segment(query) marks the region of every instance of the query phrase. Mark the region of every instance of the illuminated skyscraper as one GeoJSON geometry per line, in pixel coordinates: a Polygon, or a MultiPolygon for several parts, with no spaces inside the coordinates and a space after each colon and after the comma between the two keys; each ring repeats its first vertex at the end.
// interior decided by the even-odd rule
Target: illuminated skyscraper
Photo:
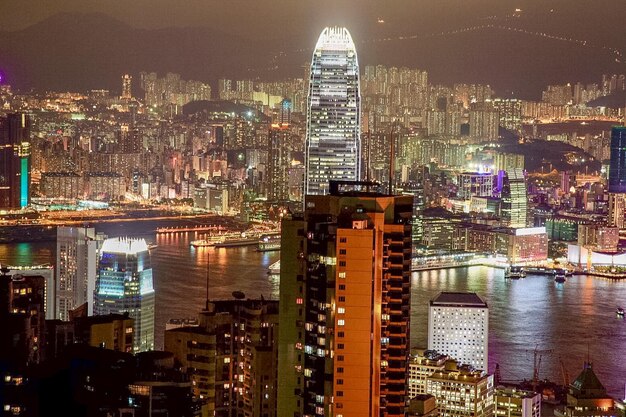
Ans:
{"type": "Polygon", "coordinates": [[[367,189],[360,191],[341,190],[331,181],[330,196],[306,196],[306,209],[303,217],[294,217],[282,222],[281,273],[280,280],[278,370],[278,417],[307,416],[318,415],[352,417],[404,416],[407,398],[409,331],[412,197],[384,195],[367,189]]]}
{"type": "Polygon", "coordinates": [[[133,77],[128,74],[124,74],[122,78],[122,90],[121,99],[125,100],[129,100],[132,99],[132,78],[133,77]]]}
{"type": "Polygon", "coordinates": [[[360,160],[360,117],[361,103],[359,81],[359,69],[357,55],[354,43],[347,29],[338,27],[327,27],[321,32],[312,57],[307,105],[307,112],[305,194],[310,195],[321,195],[328,194],[330,180],[359,180],[361,171],[360,160]]]}
{"type": "Polygon", "coordinates": [[[611,137],[610,159],[609,174],[608,189],[609,193],[626,193],[626,126],[616,126],[612,128],[611,137]]]}
{"type": "Polygon", "coordinates": [[[56,271],[56,318],[66,321],[70,321],[70,311],[86,303],[88,305],[87,310],[89,315],[93,314],[93,296],[96,282],[97,262],[97,243],[95,229],[83,227],[67,227],[59,226],[57,230],[56,271]]]}
{"type": "Polygon", "coordinates": [[[272,124],[269,134],[268,169],[268,189],[267,191],[268,199],[272,201],[284,201],[289,199],[289,183],[288,172],[291,162],[291,153],[287,145],[291,134],[288,124],[272,124]]]}
{"type": "Polygon", "coordinates": [[[100,254],[98,273],[96,284],[94,314],[101,315],[116,313],[128,313],[130,318],[134,319],[135,327],[134,352],[154,350],[154,319],[155,293],[153,287],[153,278],[149,251],[145,239],[113,238],[104,241],[100,254]]]}
{"type": "Polygon", "coordinates": [[[522,228],[526,227],[527,221],[527,216],[528,202],[526,181],[524,171],[518,168],[514,168],[504,171],[500,171],[498,177],[498,182],[501,190],[502,208],[502,220],[506,226],[516,228],[522,228]]]}
{"type": "Polygon", "coordinates": [[[22,114],[9,114],[5,117],[0,119],[0,209],[20,209],[26,207],[30,202],[30,119],[28,115],[22,114]]]}

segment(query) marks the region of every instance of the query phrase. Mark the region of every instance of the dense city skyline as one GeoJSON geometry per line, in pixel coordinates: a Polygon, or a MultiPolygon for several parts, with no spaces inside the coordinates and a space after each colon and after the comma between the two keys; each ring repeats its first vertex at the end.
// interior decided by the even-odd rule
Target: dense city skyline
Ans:
{"type": "Polygon", "coordinates": [[[389,4],[370,1],[191,1],[173,10],[170,0],[101,4],[97,1],[61,0],[45,7],[8,0],[0,6],[0,50],[0,412],[2,416],[189,417],[626,417],[624,342],[626,296],[626,71],[621,42],[626,10],[615,2],[532,2],[397,0],[389,4]]]}

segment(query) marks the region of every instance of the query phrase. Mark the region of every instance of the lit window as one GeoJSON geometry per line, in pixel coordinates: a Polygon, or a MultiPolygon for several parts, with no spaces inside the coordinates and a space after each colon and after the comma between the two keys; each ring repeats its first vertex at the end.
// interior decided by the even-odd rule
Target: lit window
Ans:
{"type": "Polygon", "coordinates": [[[344,326],[345,324],[345,320],[343,319],[339,319],[338,322],[338,326],[344,326]]]}
{"type": "Polygon", "coordinates": [[[345,312],[345,308],[343,307],[338,307],[337,311],[339,315],[340,314],[344,314],[345,312]]]}

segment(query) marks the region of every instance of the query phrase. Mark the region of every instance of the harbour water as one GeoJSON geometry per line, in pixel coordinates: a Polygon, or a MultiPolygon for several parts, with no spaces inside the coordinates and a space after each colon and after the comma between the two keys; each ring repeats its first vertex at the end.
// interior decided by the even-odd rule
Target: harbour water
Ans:
{"type": "MultiPolygon", "coordinates": [[[[539,376],[562,384],[564,370],[572,380],[582,369],[583,362],[589,358],[601,380],[613,396],[623,398],[626,379],[626,363],[623,359],[626,348],[626,321],[615,314],[617,305],[626,306],[626,283],[585,276],[568,277],[567,283],[558,284],[549,276],[530,276],[517,280],[505,280],[503,270],[479,266],[418,272],[412,274],[412,295],[411,342],[414,347],[426,347],[428,301],[440,291],[470,291],[478,293],[488,303],[490,312],[489,347],[489,371],[493,372],[498,362],[503,380],[516,381],[533,378],[533,349],[550,351],[542,354],[539,376]]],[[[156,346],[162,348],[165,323],[170,318],[195,317],[204,306],[208,261],[209,297],[219,299],[232,297],[232,291],[241,291],[248,297],[278,298],[279,280],[277,276],[267,274],[267,267],[280,258],[280,252],[257,252],[255,247],[217,248],[192,248],[188,242],[199,237],[194,233],[170,234],[156,234],[144,225],[118,227],[110,224],[103,231],[110,236],[128,235],[142,237],[158,245],[151,250],[156,296],[156,346]]],[[[21,265],[54,262],[55,242],[0,244],[0,263],[21,265]]]]}

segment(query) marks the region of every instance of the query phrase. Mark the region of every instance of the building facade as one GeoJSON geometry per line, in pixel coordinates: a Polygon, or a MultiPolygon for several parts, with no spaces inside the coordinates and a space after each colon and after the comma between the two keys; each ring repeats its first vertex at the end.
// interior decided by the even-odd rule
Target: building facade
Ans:
{"type": "Polygon", "coordinates": [[[70,312],[76,308],[86,303],[88,307],[88,314],[93,314],[93,296],[96,282],[97,264],[97,255],[98,247],[101,242],[97,238],[95,228],[79,227],[70,227],[58,226],[57,231],[55,276],[56,298],[56,317],[67,322],[70,318],[70,312]]]}
{"type": "Polygon", "coordinates": [[[306,171],[305,176],[305,194],[318,195],[329,194],[329,180],[359,180],[361,171],[360,150],[360,120],[361,102],[359,82],[359,67],[355,45],[347,29],[338,27],[327,27],[322,32],[314,50],[311,65],[308,98],[305,156],[306,171]]]}
{"type": "Polygon", "coordinates": [[[475,293],[464,293],[442,292],[430,301],[428,323],[428,349],[437,351],[449,356],[462,364],[469,365],[479,370],[488,371],[488,346],[489,312],[487,304],[475,293]]]}
{"type": "Polygon", "coordinates": [[[404,416],[407,398],[410,288],[412,198],[408,196],[396,197],[368,191],[340,191],[335,183],[331,183],[331,194],[324,196],[307,196],[305,215],[283,220],[281,255],[279,352],[278,417],[327,415],[332,416],[404,416]]]}
{"type": "Polygon", "coordinates": [[[521,228],[526,227],[527,223],[528,207],[528,201],[526,180],[523,169],[513,168],[506,171],[500,171],[498,177],[498,181],[500,188],[500,193],[502,201],[501,210],[502,219],[505,226],[516,228],[521,228]]]}
{"type": "Polygon", "coordinates": [[[31,122],[29,116],[23,113],[12,113],[0,119],[0,209],[24,209],[30,202],[30,166],[31,162],[30,129],[31,122]]]}
{"type": "Polygon", "coordinates": [[[223,300],[210,302],[208,310],[202,311],[199,315],[198,326],[191,326],[174,328],[165,332],[165,349],[172,352],[183,367],[192,382],[194,396],[202,401],[202,416],[272,417],[276,415],[277,345],[278,331],[278,301],[248,299],[246,300],[223,300]]]}
{"type": "Polygon", "coordinates": [[[608,178],[608,189],[609,193],[626,193],[626,126],[614,126],[611,131],[610,161],[608,178]]]}
{"type": "Polygon", "coordinates": [[[155,293],[153,287],[153,277],[148,247],[144,239],[113,238],[105,240],[100,252],[94,302],[94,314],[99,315],[128,313],[129,317],[133,319],[135,327],[133,353],[154,350],[154,320],[155,293]]]}

